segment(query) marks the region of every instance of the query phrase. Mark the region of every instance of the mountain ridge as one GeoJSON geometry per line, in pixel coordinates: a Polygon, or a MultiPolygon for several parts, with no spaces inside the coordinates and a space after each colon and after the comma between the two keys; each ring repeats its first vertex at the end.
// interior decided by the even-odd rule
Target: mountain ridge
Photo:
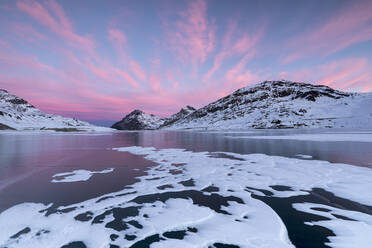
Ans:
{"type": "Polygon", "coordinates": [[[128,114],[121,120],[113,124],[111,127],[115,129],[122,130],[152,130],[161,128],[161,127],[169,125],[185,117],[191,113],[196,110],[196,109],[188,105],[182,109],[178,112],[174,114],[168,118],[160,117],[152,114],[148,114],[138,109],[134,110],[128,114]]]}
{"type": "Polygon", "coordinates": [[[122,130],[150,130],[157,129],[165,122],[165,118],[159,117],[152,114],[148,114],[139,109],[135,109],[119,121],[113,124],[111,127],[115,129],[122,130]]]}
{"type": "MultiPolygon", "coordinates": [[[[372,93],[353,93],[336,90],[324,85],[319,85],[281,80],[276,81],[265,81],[254,85],[241,88],[228,95],[208,104],[202,108],[196,109],[188,105],[183,108],[178,112],[166,118],[146,113],[138,109],[134,110],[119,121],[112,125],[112,128],[123,130],[154,130],[158,129],[169,130],[198,129],[214,129],[218,130],[239,129],[304,128],[316,128],[349,127],[372,128],[372,93]]],[[[104,127],[98,127],[83,121],[51,114],[46,114],[25,100],[10,93],[6,90],[0,88],[0,130],[44,130],[71,131],[112,130],[104,127]]]]}
{"type": "Polygon", "coordinates": [[[343,127],[372,127],[372,111],[368,110],[368,105],[372,110],[372,93],[353,93],[336,90],[324,85],[317,85],[306,83],[283,80],[278,80],[274,81],[266,81],[253,85],[241,88],[226,96],[198,109],[193,108],[183,115],[179,113],[172,115],[170,118],[162,119],[162,123],[158,123],[149,129],[164,129],[168,130],[197,129],[246,129],[299,128],[320,128],[343,127]]]}
{"type": "Polygon", "coordinates": [[[67,132],[68,131],[107,131],[111,129],[95,126],[87,122],[81,121],[74,118],[68,118],[57,115],[44,113],[33,105],[21,98],[8,92],[9,91],[0,88],[0,130],[50,130],[67,132]]]}
{"type": "MultiPolygon", "coordinates": [[[[322,127],[335,127],[358,126],[357,124],[346,119],[353,118],[355,109],[353,106],[362,106],[359,101],[372,106],[372,101],[371,94],[355,93],[344,92],[336,90],[324,85],[316,85],[282,80],[277,81],[267,81],[251,86],[241,88],[229,95],[224,97],[201,108],[185,118],[167,127],[169,129],[182,129],[197,128],[216,129],[275,128],[322,127]]],[[[371,113],[367,114],[367,110],[364,123],[359,126],[369,125],[372,127],[371,113]]],[[[358,122],[363,122],[362,118],[359,118],[358,122]]]]}

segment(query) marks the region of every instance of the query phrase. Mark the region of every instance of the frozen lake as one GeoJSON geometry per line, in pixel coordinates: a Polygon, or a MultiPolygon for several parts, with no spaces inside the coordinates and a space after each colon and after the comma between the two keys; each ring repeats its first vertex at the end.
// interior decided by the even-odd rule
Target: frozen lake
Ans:
{"type": "Polygon", "coordinates": [[[272,130],[216,132],[190,131],[156,131],[97,133],[54,133],[8,132],[0,133],[0,247],[216,247],[369,247],[371,242],[372,224],[372,130],[345,130],[327,129],[323,130],[272,130]]]}

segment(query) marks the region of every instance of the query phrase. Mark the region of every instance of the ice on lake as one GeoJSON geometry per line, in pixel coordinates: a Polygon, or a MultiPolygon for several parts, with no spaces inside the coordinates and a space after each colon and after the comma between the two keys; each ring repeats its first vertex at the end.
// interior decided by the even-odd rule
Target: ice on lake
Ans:
{"type": "Polygon", "coordinates": [[[86,181],[90,179],[94,174],[104,174],[112,172],[115,169],[113,168],[109,168],[101,171],[78,170],[75,170],[71,172],[58,173],[52,176],[55,178],[50,181],[53,183],[74,182],[82,181],[86,181]]]}
{"type": "MultiPolygon", "coordinates": [[[[272,247],[356,247],[368,247],[371,241],[369,236],[372,226],[372,199],[369,191],[372,187],[372,172],[369,168],[333,161],[333,152],[319,156],[319,146],[312,143],[297,143],[297,149],[291,149],[284,157],[279,150],[270,150],[271,144],[264,140],[254,149],[249,147],[257,143],[244,138],[252,133],[244,133],[242,139],[229,139],[230,134],[181,132],[124,132],[117,135],[99,136],[101,143],[97,142],[97,137],[65,135],[56,137],[58,147],[61,137],[67,142],[63,146],[63,152],[55,148],[49,148],[48,153],[69,154],[70,160],[58,155],[42,158],[48,166],[33,172],[30,177],[36,187],[45,178],[52,192],[58,190],[61,198],[69,199],[73,190],[81,197],[88,190],[98,190],[112,183],[123,186],[90,197],[59,204],[53,201],[43,199],[14,204],[0,213],[0,247],[198,247],[272,247]],[[251,152],[258,147],[266,147],[267,154],[251,152]],[[74,183],[50,183],[51,179],[74,183]],[[132,172],[134,181],[125,176],[132,172]],[[78,148],[80,153],[70,153],[78,148]],[[329,158],[330,162],[318,158],[329,158]],[[221,146],[222,139],[227,146],[221,146]],[[245,153],[239,151],[243,146],[245,153]],[[51,166],[58,159],[59,163],[51,166]]],[[[27,154],[28,162],[36,166],[41,162],[27,154]]],[[[368,143],[362,142],[354,146],[359,149],[369,149],[368,143]]],[[[15,140],[34,143],[35,137],[27,141],[19,136],[15,140]]],[[[345,141],[337,146],[339,150],[349,146],[345,141]]],[[[13,193],[22,189],[21,179],[13,193]]],[[[8,173],[13,166],[1,168],[8,173]]],[[[52,140],[51,135],[38,138],[52,140]]],[[[0,199],[7,200],[4,195],[0,190],[0,199]]],[[[9,155],[2,161],[11,161],[9,155]]],[[[359,162],[352,157],[351,161],[359,162]]],[[[369,159],[367,154],[363,159],[369,159]]]]}

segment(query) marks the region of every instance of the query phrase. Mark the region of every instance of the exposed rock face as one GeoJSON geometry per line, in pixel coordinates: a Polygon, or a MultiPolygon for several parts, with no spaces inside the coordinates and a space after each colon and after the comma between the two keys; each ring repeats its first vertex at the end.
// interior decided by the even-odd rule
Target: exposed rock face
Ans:
{"type": "Polygon", "coordinates": [[[25,100],[14,95],[5,90],[0,90],[0,130],[9,129],[23,130],[25,129],[32,130],[36,130],[61,129],[66,128],[80,131],[87,130],[107,130],[107,128],[102,128],[96,127],[86,122],[80,121],[74,118],[67,118],[60,116],[51,114],[47,114],[36,108],[25,100]]]}
{"type": "Polygon", "coordinates": [[[362,94],[342,92],[325,86],[302,83],[287,81],[266,81],[254,86],[246,87],[240,89],[229,95],[203,107],[184,117],[167,125],[165,128],[170,129],[200,128],[205,129],[236,129],[259,128],[285,128],[308,127],[353,127],[357,126],[364,127],[368,126],[372,128],[372,97],[370,93],[362,94]]]}
{"type": "Polygon", "coordinates": [[[147,114],[140,110],[134,110],[129,114],[125,116],[122,120],[112,125],[112,128],[120,130],[148,130],[157,129],[164,123],[166,119],[151,114],[147,114]]]}
{"type": "Polygon", "coordinates": [[[133,111],[127,115],[120,121],[111,126],[112,128],[120,130],[152,130],[160,128],[171,124],[179,120],[184,118],[196,110],[196,109],[190,106],[186,106],[177,113],[168,118],[164,118],[156,116],[151,114],[147,114],[142,111],[137,109],[133,111]]]}
{"type": "Polygon", "coordinates": [[[178,113],[174,114],[169,118],[166,120],[162,126],[167,126],[172,124],[184,118],[189,115],[195,111],[196,111],[196,109],[188,105],[187,106],[181,109],[178,113]]]}
{"type": "Polygon", "coordinates": [[[113,128],[130,130],[151,129],[214,129],[218,130],[229,129],[245,129],[254,128],[259,129],[312,127],[316,128],[349,127],[372,128],[372,93],[350,93],[338,91],[327,86],[285,81],[266,81],[256,85],[242,88],[227,96],[196,110],[192,107],[187,106],[169,118],[162,118],[146,114],[139,110],[134,111],[119,122],[113,125],[113,128]]]}
{"type": "Polygon", "coordinates": [[[15,129],[1,123],[0,124],[0,130],[15,130],[15,129]]]}

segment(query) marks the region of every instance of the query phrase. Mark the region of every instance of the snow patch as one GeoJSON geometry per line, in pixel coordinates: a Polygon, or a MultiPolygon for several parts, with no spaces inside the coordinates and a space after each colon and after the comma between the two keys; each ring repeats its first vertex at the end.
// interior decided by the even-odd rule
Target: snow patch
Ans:
{"type": "MultiPolygon", "coordinates": [[[[11,247],[60,247],[73,241],[81,241],[88,247],[116,245],[122,247],[129,247],[150,237],[155,240],[150,247],[207,247],[217,243],[236,245],[243,248],[277,247],[281,248],[294,247],[289,240],[286,227],[276,212],[263,202],[252,197],[252,191],[267,190],[277,197],[285,198],[292,196],[305,195],[314,188],[322,188],[338,196],[371,206],[372,170],[365,168],[341,164],[334,164],[323,161],[305,160],[258,154],[243,155],[232,153],[223,153],[229,155],[222,158],[208,152],[193,152],[180,149],[165,149],[159,150],[149,147],[121,147],[113,150],[140,155],[158,164],[148,169],[146,176],[138,177],[140,181],[123,190],[72,205],[58,207],[55,213],[45,215],[45,209],[52,207],[43,204],[27,203],[17,205],[0,213],[0,246],[11,247]],[[183,239],[169,238],[169,232],[180,232],[184,234],[183,239]],[[288,186],[288,190],[275,190],[274,185],[288,186]],[[112,240],[112,235],[118,235],[117,239],[112,240]],[[24,233],[15,237],[22,229],[24,233]]],[[[353,241],[357,242],[358,247],[369,247],[369,236],[365,234],[370,231],[372,224],[369,216],[358,212],[353,212],[327,206],[333,212],[356,220],[346,227],[344,222],[332,218],[317,224],[326,226],[335,232],[337,236],[331,239],[331,247],[355,247],[353,241]]],[[[312,212],[305,203],[294,205],[298,211],[312,212]]]]}
{"type": "Polygon", "coordinates": [[[242,129],[257,128],[255,129],[289,128],[341,128],[345,127],[352,128],[372,128],[372,93],[348,93],[335,90],[326,86],[308,84],[286,81],[266,81],[256,85],[242,88],[227,96],[215,101],[166,127],[166,129],[221,130],[242,129]]]}
{"type": "Polygon", "coordinates": [[[294,156],[296,156],[296,157],[305,159],[309,159],[314,158],[310,155],[298,154],[294,156]]]}
{"type": "Polygon", "coordinates": [[[55,183],[70,182],[85,181],[89,180],[93,175],[94,174],[103,174],[110,173],[115,170],[113,169],[115,168],[110,168],[100,171],[96,171],[82,170],[84,169],[79,170],[75,170],[71,172],[69,172],[59,173],[52,176],[54,179],[50,182],[55,183]]]}
{"type": "Polygon", "coordinates": [[[368,247],[372,242],[372,236],[370,235],[372,232],[372,216],[364,213],[336,208],[319,204],[309,203],[299,203],[292,206],[299,211],[310,213],[328,218],[331,220],[323,221],[316,221],[308,223],[310,225],[315,225],[322,226],[326,228],[331,229],[336,235],[336,237],[329,237],[330,241],[329,245],[332,247],[346,248],[351,247],[368,247]],[[327,212],[314,210],[318,208],[327,209],[327,212]]]}
{"type": "Polygon", "coordinates": [[[11,94],[4,90],[0,90],[0,124],[4,124],[17,130],[33,130],[56,131],[65,131],[69,132],[74,131],[113,131],[109,128],[95,126],[87,122],[81,121],[74,118],[68,118],[57,115],[44,113],[23,99],[11,94]]]}

